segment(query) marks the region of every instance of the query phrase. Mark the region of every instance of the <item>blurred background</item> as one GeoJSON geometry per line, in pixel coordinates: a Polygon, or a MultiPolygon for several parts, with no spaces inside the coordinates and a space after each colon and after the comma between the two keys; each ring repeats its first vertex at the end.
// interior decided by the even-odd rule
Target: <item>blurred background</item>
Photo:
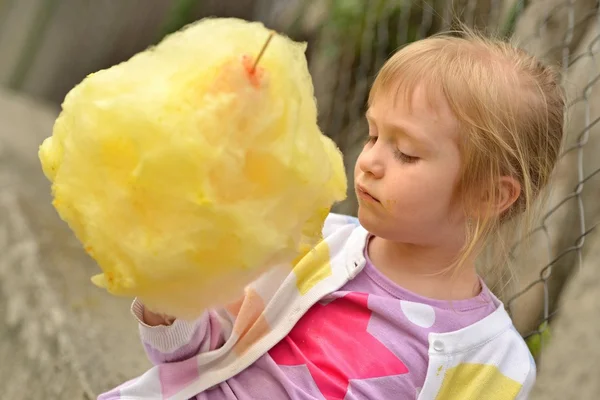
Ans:
{"type": "MultiPolygon", "coordinates": [[[[90,73],[125,60],[189,23],[207,16],[232,17],[257,20],[300,41],[308,42],[307,56],[314,82],[322,130],[336,141],[344,153],[349,177],[366,131],[363,116],[370,83],[387,57],[400,46],[454,26],[457,20],[487,32],[516,40],[520,46],[561,69],[569,100],[567,134],[564,150],[551,188],[550,201],[527,246],[520,246],[521,239],[516,237],[513,250],[514,277],[508,285],[503,277],[485,276],[491,286],[504,288],[502,295],[521,334],[525,337],[538,364],[539,378],[532,399],[598,399],[600,382],[595,367],[600,360],[600,237],[596,228],[600,221],[600,69],[600,16],[598,0],[158,0],[0,0],[0,360],[1,399],[95,399],[97,395],[145,371],[149,364],[138,341],[137,330],[128,312],[129,300],[112,298],[92,286],[88,278],[98,270],[51,207],[48,181],[43,177],[37,156],[37,147],[50,132],[66,93],[90,73]]],[[[336,211],[354,214],[357,203],[351,192],[347,201],[337,206],[336,211]]]]}

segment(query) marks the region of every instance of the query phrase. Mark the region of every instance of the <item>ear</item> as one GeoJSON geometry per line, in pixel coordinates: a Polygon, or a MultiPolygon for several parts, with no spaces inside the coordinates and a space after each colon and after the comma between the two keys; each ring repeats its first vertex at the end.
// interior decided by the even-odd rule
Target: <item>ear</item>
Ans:
{"type": "Polygon", "coordinates": [[[498,182],[496,203],[493,207],[499,215],[503,213],[511,207],[517,200],[521,194],[521,185],[515,178],[507,176],[502,176],[498,182]]]}

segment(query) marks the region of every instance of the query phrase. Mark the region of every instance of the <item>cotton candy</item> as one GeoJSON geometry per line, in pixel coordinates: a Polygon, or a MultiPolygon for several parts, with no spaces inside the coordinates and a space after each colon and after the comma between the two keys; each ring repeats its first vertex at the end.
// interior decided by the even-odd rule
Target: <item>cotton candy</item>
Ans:
{"type": "Polygon", "coordinates": [[[262,24],[235,19],[211,19],[199,21],[165,38],[162,42],[122,63],[89,75],[67,94],[51,135],[42,144],[38,152],[44,174],[52,183],[53,205],[103,272],[91,280],[115,296],[138,297],[151,310],[186,319],[196,318],[207,308],[226,303],[240,295],[246,285],[274,266],[292,264],[321,239],[321,228],[332,205],[346,197],[346,179],[342,156],[333,142],[319,131],[313,88],[304,53],[306,45],[267,30],[262,24]],[[274,34],[256,66],[257,57],[270,35],[274,34]]]}

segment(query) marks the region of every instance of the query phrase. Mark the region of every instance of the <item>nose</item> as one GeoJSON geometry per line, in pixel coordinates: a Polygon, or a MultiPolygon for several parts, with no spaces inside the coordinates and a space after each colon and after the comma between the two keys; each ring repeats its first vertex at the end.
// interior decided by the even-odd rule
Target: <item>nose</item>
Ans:
{"type": "Polygon", "coordinates": [[[383,177],[385,168],[383,154],[381,154],[381,147],[377,141],[374,145],[365,147],[360,154],[357,160],[357,164],[360,170],[365,174],[370,175],[374,178],[379,179],[383,177]]]}

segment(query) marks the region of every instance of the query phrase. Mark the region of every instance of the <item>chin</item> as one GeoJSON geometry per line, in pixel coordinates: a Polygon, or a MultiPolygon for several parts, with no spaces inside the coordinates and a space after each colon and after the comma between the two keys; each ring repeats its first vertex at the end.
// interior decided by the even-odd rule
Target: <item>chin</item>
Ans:
{"type": "Polygon", "coordinates": [[[371,213],[367,211],[360,206],[359,205],[357,216],[361,226],[369,232],[374,235],[379,236],[377,232],[381,228],[383,221],[381,221],[375,216],[371,213]]]}
{"type": "Polygon", "coordinates": [[[406,239],[407,233],[402,231],[403,230],[398,227],[404,225],[394,221],[389,217],[385,218],[382,216],[375,215],[368,210],[362,209],[359,206],[357,216],[361,226],[371,234],[384,239],[397,242],[406,239]]]}

